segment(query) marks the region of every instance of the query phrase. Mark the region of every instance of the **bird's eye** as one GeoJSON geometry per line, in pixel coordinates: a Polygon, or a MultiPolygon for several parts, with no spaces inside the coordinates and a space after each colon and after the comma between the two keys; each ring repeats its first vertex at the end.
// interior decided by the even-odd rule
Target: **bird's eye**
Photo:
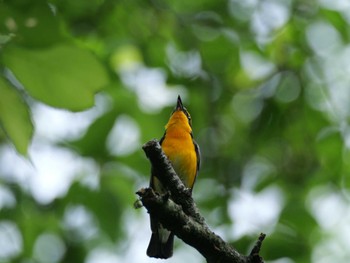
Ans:
{"type": "Polygon", "coordinates": [[[188,119],[189,124],[192,125],[191,117],[189,113],[186,111],[185,113],[188,119]]]}

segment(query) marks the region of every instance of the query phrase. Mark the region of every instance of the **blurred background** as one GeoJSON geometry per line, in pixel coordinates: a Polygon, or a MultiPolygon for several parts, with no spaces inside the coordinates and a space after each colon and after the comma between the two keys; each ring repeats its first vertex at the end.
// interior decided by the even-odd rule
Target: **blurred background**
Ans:
{"type": "MultiPolygon", "coordinates": [[[[350,129],[349,125],[350,109],[350,2],[345,0],[322,0],[316,1],[294,0],[163,1],[109,0],[76,1],[62,0],[1,0],[0,8],[0,262],[83,262],[87,263],[160,262],[145,255],[150,235],[149,220],[146,209],[133,209],[137,189],[148,186],[150,165],[141,148],[144,143],[154,138],[160,138],[179,93],[192,116],[194,136],[202,150],[202,167],[194,189],[194,198],[212,230],[244,254],[248,253],[261,232],[267,234],[261,254],[269,263],[319,263],[348,262],[350,255],[350,178],[350,129]]],[[[165,262],[206,262],[200,253],[176,239],[174,256],[165,262]]]]}

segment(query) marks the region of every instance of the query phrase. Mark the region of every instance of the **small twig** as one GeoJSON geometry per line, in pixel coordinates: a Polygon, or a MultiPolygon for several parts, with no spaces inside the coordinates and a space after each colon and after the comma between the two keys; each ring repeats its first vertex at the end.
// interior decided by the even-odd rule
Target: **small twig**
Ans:
{"type": "Polygon", "coordinates": [[[252,250],[249,256],[249,262],[254,263],[259,263],[263,262],[263,260],[261,256],[259,254],[261,249],[262,243],[264,240],[267,234],[261,233],[252,250]]]}
{"type": "Polygon", "coordinates": [[[262,243],[266,236],[266,234],[262,233],[261,233],[252,250],[250,254],[251,255],[259,254],[260,252],[260,248],[261,250],[262,243]]]}

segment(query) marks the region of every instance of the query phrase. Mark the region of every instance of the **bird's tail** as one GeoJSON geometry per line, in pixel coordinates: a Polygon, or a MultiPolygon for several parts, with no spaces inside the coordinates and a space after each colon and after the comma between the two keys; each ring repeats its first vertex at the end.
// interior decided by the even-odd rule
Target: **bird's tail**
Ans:
{"type": "Polygon", "coordinates": [[[173,252],[174,233],[173,235],[173,233],[167,230],[162,227],[160,227],[152,234],[147,251],[147,255],[150,257],[166,259],[172,256],[173,252]]]}

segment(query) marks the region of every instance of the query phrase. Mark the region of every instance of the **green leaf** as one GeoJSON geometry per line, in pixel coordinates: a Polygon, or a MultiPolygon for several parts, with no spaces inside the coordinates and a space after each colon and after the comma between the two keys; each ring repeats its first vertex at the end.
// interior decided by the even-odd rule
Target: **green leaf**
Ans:
{"type": "Polygon", "coordinates": [[[16,148],[16,149],[20,154],[25,155],[27,154],[27,149],[31,139],[33,132],[33,127],[27,105],[23,102],[18,92],[8,84],[6,80],[0,77],[0,122],[1,126],[16,148]]]}
{"type": "Polygon", "coordinates": [[[0,32],[5,35],[12,36],[10,40],[18,44],[29,47],[43,47],[48,46],[63,40],[65,37],[63,29],[61,25],[62,22],[60,17],[56,16],[46,1],[38,0],[35,3],[21,0],[22,1],[7,1],[8,3],[4,4],[0,3],[0,32]]]}
{"type": "Polygon", "coordinates": [[[12,70],[15,75],[32,97],[54,107],[63,108],[74,111],[84,110],[94,105],[94,97],[95,93],[103,88],[109,81],[107,73],[103,67],[95,57],[86,50],[70,45],[62,44],[43,49],[28,49],[14,46],[6,48],[3,55],[5,65],[12,70]]]}
{"type": "MultiPolygon", "coordinates": [[[[80,204],[86,206],[94,215],[98,221],[100,229],[113,240],[117,240],[120,236],[120,232],[123,230],[121,226],[122,212],[124,209],[125,204],[121,202],[118,195],[103,186],[101,190],[99,191],[89,189],[82,186],[78,183],[74,183],[71,187],[65,198],[62,203],[66,208],[66,204],[80,204]]],[[[107,178],[103,180],[109,180],[113,178],[107,178]]]]}
{"type": "Polygon", "coordinates": [[[106,147],[106,142],[108,135],[114,124],[115,120],[117,116],[117,112],[115,110],[111,110],[98,118],[93,122],[82,137],[76,140],[68,142],[67,145],[72,148],[79,152],[82,156],[93,157],[97,159],[102,159],[107,158],[108,154],[106,147]]]}

